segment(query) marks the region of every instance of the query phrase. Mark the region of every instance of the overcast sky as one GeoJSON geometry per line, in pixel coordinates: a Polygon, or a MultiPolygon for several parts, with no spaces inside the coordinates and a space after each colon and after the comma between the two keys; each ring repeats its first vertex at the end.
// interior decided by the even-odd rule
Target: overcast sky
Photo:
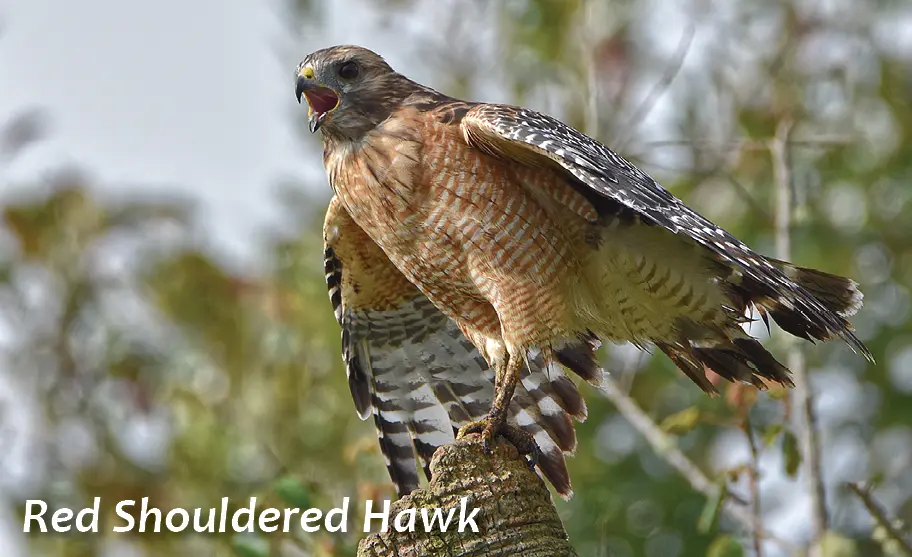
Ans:
{"type": "MultiPolygon", "coordinates": [[[[202,201],[202,222],[218,239],[221,248],[241,257],[249,256],[253,244],[247,240],[272,221],[279,211],[271,189],[282,176],[313,176],[320,187],[324,185],[316,141],[302,145],[289,124],[298,107],[293,94],[292,75],[296,59],[309,50],[336,43],[360,42],[381,49],[386,39],[365,1],[333,2],[328,20],[307,34],[299,46],[290,41],[280,19],[279,1],[159,0],[155,2],[124,2],[120,0],[0,0],[0,124],[21,110],[42,108],[51,120],[49,139],[0,174],[0,199],[10,196],[10,183],[51,170],[64,161],[76,163],[92,172],[106,188],[139,188],[145,192],[185,190],[202,201]]],[[[387,49],[389,58],[397,59],[396,49],[387,49]]]]}
{"type": "MultiPolygon", "coordinates": [[[[0,167],[0,202],[22,192],[22,182],[70,162],[88,170],[106,188],[123,192],[164,193],[182,191],[201,201],[201,222],[222,252],[242,262],[256,256],[250,237],[272,224],[280,212],[271,188],[285,175],[313,177],[316,188],[326,187],[316,139],[302,145],[289,124],[299,107],[293,95],[293,68],[305,52],[330,44],[357,42],[382,50],[387,36],[378,27],[364,0],[333,2],[328,19],[295,45],[280,19],[279,1],[159,0],[155,2],[127,2],[117,0],[0,0],[0,126],[22,110],[41,109],[50,118],[49,138],[8,167],[0,167]]],[[[5,446],[7,468],[0,484],[0,502],[7,483],[30,479],[28,443],[5,446]]],[[[0,503],[0,554],[26,556],[23,536],[7,505],[0,503]]],[[[0,402],[18,401],[17,412],[7,412],[5,426],[19,432],[32,431],[38,420],[21,396],[0,385],[0,402]]],[[[407,60],[390,48],[390,58],[403,65],[407,60]]]]}

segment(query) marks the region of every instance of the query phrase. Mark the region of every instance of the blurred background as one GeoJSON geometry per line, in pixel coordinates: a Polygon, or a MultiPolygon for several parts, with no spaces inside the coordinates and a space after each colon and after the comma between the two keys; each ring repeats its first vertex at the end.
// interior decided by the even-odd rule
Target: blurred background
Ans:
{"type": "MultiPolygon", "coordinates": [[[[765,254],[776,255],[777,164],[790,175],[791,255],[795,263],[857,278],[865,294],[865,307],[853,322],[878,359],[874,366],[837,344],[801,346],[815,399],[829,531],[821,533],[802,448],[803,413],[793,394],[760,394],[720,384],[724,397],[709,399],[665,359],[622,346],[605,350],[605,363],[622,397],[641,406],[656,432],[677,443],[688,460],[735,501],[760,501],[742,509],[758,518],[769,535],[756,544],[743,524],[717,511],[719,501],[695,490],[599,392],[586,388],[590,419],[580,426],[580,450],[569,464],[577,496],[556,504],[580,556],[801,556],[812,543],[834,556],[906,555],[845,484],[869,481],[885,515],[912,521],[912,337],[909,287],[912,277],[912,4],[903,0],[612,0],[382,0],[232,2],[0,0],[0,553],[5,556],[352,555],[361,534],[183,535],[29,535],[21,534],[24,499],[45,499],[53,507],[89,505],[99,495],[109,516],[116,501],[146,497],[157,507],[209,508],[225,496],[241,502],[254,495],[270,506],[333,507],[343,498],[393,498],[371,423],[357,420],[341,367],[339,332],[323,285],[321,224],[329,194],[321,163],[319,137],[305,132],[306,111],[293,100],[293,71],[303,54],[331,44],[356,43],[377,50],[401,73],[455,96],[526,105],[560,117],[626,155],[691,205],[765,254]]],[[[770,347],[784,361],[800,357],[774,327],[770,347]]]]}

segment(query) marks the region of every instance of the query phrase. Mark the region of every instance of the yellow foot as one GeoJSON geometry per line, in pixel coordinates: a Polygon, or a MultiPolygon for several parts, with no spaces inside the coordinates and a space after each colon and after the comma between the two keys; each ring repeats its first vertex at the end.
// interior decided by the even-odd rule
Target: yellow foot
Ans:
{"type": "Polygon", "coordinates": [[[531,434],[515,426],[503,423],[498,426],[492,423],[489,418],[468,423],[458,431],[457,439],[473,433],[481,433],[484,451],[490,454],[494,444],[494,438],[498,435],[506,440],[516,448],[520,455],[527,455],[530,469],[537,465],[541,452],[539,447],[531,434]]]}

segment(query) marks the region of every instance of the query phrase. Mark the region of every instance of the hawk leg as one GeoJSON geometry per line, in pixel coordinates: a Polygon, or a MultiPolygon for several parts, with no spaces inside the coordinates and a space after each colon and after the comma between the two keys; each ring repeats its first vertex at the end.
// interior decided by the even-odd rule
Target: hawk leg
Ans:
{"type": "Polygon", "coordinates": [[[521,455],[529,455],[529,468],[533,468],[537,465],[540,454],[540,449],[531,434],[518,427],[508,424],[506,420],[509,406],[516,386],[519,381],[524,362],[523,358],[513,358],[508,356],[496,367],[495,382],[495,394],[492,407],[485,419],[468,423],[459,430],[458,437],[473,433],[481,433],[484,449],[488,454],[492,450],[495,436],[499,435],[512,444],[521,455]]]}

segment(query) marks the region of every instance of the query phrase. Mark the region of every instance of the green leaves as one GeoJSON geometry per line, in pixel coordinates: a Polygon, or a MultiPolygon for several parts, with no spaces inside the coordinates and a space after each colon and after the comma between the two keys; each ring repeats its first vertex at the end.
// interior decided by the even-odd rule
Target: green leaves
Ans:
{"type": "Polygon", "coordinates": [[[719,517],[721,513],[723,504],[728,494],[726,481],[723,479],[718,482],[718,488],[714,496],[707,499],[699,518],[697,525],[697,530],[701,533],[709,533],[713,531],[717,528],[719,517]]]}
{"type": "Polygon", "coordinates": [[[303,484],[300,480],[291,476],[284,476],[275,482],[273,490],[284,501],[294,508],[306,509],[311,507],[311,500],[310,491],[303,484]]]}
{"type": "Polygon", "coordinates": [[[783,431],[785,427],[781,424],[772,424],[765,429],[763,434],[764,446],[768,447],[775,443],[778,438],[783,431]]]}
{"type": "Polygon", "coordinates": [[[232,549],[238,557],[269,557],[270,553],[269,542],[263,536],[255,535],[245,535],[241,534],[234,537],[232,541],[232,549]]]}
{"type": "Polygon", "coordinates": [[[695,405],[668,416],[661,422],[660,427],[667,433],[674,435],[683,435],[691,431],[699,422],[701,414],[699,410],[695,405]]]}
{"type": "Polygon", "coordinates": [[[727,535],[723,535],[718,537],[711,543],[707,552],[707,557],[744,557],[745,553],[741,543],[732,537],[727,535]]]}
{"type": "Polygon", "coordinates": [[[785,430],[783,436],[782,447],[786,473],[792,478],[796,477],[802,462],[802,457],[798,440],[795,434],[790,430],[785,430]]]}
{"type": "MultiPolygon", "coordinates": [[[[820,554],[826,557],[856,557],[859,555],[856,543],[850,539],[828,530],[824,535],[820,543],[820,554]]],[[[888,551],[886,555],[891,555],[888,551]]],[[[896,554],[901,556],[901,553],[896,554]]]]}

